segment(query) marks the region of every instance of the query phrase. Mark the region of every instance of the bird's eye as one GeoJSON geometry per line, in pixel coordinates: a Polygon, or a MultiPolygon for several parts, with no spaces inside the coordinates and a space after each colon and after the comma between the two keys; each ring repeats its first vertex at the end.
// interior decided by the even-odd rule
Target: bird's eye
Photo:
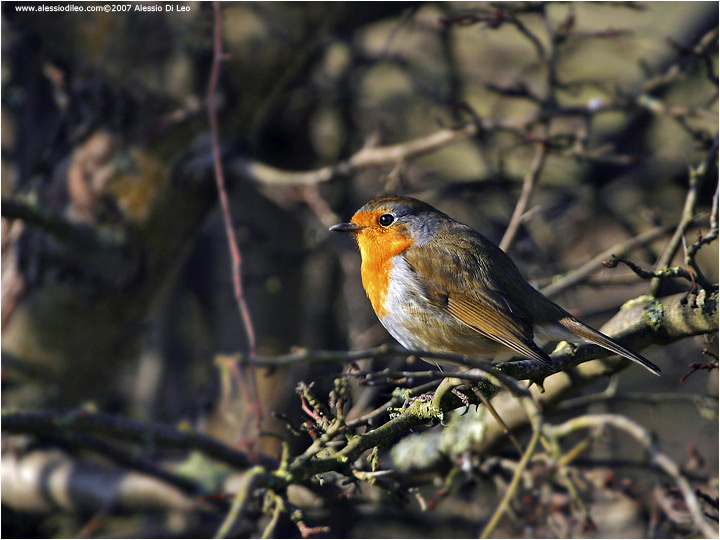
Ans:
{"type": "Polygon", "coordinates": [[[384,214],[379,217],[378,222],[381,226],[386,227],[390,225],[394,222],[395,219],[393,215],[389,214],[384,214]]]}

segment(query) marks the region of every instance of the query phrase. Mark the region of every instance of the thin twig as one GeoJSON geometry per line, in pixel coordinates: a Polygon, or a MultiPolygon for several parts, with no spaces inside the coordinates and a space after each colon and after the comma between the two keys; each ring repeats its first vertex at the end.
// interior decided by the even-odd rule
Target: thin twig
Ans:
{"type": "Polygon", "coordinates": [[[646,81],[641,88],[641,93],[656,93],[668,84],[677,80],[683,73],[683,65],[700,57],[705,56],[710,52],[712,47],[718,36],[718,27],[715,26],[698,40],[696,45],[692,49],[693,56],[683,55],[678,55],[676,60],[669,65],[664,72],[646,81]]]}
{"type": "Polygon", "coordinates": [[[225,184],[224,175],[220,151],[220,145],[216,106],[216,93],[219,79],[220,65],[224,58],[222,47],[222,15],[219,1],[214,3],[214,49],[212,68],[206,101],[212,136],[212,147],[215,175],[231,256],[233,281],[235,296],[245,328],[250,356],[254,356],[256,347],[254,330],[247,305],[244,298],[242,282],[242,259],[235,233],[225,184]]]}
{"type": "MultiPolygon", "coordinates": [[[[251,317],[243,291],[242,276],[242,259],[234,229],[230,206],[225,183],[222,161],[220,151],[220,140],[216,106],[216,94],[219,81],[221,63],[225,58],[222,46],[222,14],[220,4],[216,0],[213,4],[214,14],[213,39],[213,59],[206,101],[208,115],[212,136],[212,152],[216,183],[231,257],[231,265],[234,293],[248,342],[249,357],[253,358],[256,353],[256,337],[251,317]]],[[[255,404],[256,410],[256,426],[258,430],[262,416],[262,411],[257,394],[254,368],[250,368],[252,379],[250,386],[252,400],[255,404]]],[[[244,386],[243,378],[235,365],[233,372],[240,387],[244,386]]]]}
{"type": "Polygon", "coordinates": [[[534,429],[532,437],[524,453],[520,462],[515,470],[513,477],[501,501],[487,524],[481,533],[480,538],[488,538],[497,525],[507,509],[519,485],[522,475],[528,464],[540,439],[541,429],[534,429]]]}
{"type": "Polygon", "coordinates": [[[546,61],[547,54],[541,41],[535,34],[531,32],[521,19],[514,15],[507,15],[507,20],[515,26],[532,44],[536,50],[539,61],[543,62],[546,61]]]}
{"type": "Polygon", "coordinates": [[[523,449],[519,442],[515,437],[510,429],[490,402],[484,395],[482,391],[475,392],[480,399],[486,409],[494,418],[502,428],[505,434],[518,451],[518,452],[522,457],[523,449]]]}
{"type": "Polygon", "coordinates": [[[263,534],[261,538],[264,539],[273,538],[274,532],[280,517],[284,509],[283,502],[279,495],[274,494],[274,505],[270,521],[265,528],[263,534]]]}
{"type": "Polygon", "coordinates": [[[626,258],[620,257],[613,254],[609,260],[603,262],[603,265],[608,268],[616,268],[619,263],[623,263],[635,273],[639,277],[643,279],[678,277],[693,281],[693,277],[691,275],[686,269],[678,267],[664,268],[661,270],[651,271],[647,271],[641,268],[640,266],[626,258]]]}
{"type": "MultiPolygon", "coordinates": [[[[379,418],[388,415],[388,409],[401,405],[406,400],[394,394],[392,398],[385,403],[374,410],[355,419],[347,422],[347,427],[351,429],[366,425],[371,427],[375,425],[379,418]]],[[[435,389],[439,383],[439,379],[419,386],[407,391],[407,398],[413,398],[435,389]]]]}
{"type": "Polygon", "coordinates": [[[698,371],[703,370],[711,371],[718,368],[718,362],[719,361],[715,360],[707,363],[692,363],[687,366],[691,369],[679,380],[683,383],[693,374],[698,371]]]}
{"type": "Polygon", "coordinates": [[[537,146],[533,161],[529,169],[524,178],[520,196],[514,210],[511,218],[499,246],[504,251],[508,251],[512,246],[520,227],[535,186],[543,168],[547,154],[547,145],[541,142],[537,146]]]}

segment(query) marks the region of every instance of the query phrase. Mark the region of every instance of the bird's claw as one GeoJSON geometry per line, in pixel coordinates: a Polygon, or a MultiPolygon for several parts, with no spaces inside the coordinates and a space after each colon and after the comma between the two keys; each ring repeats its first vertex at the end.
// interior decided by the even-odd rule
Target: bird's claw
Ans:
{"type": "Polygon", "coordinates": [[[459,398],[465,406],[465,410],[459,416],[464,416],[469,410],[471,403],[468,397],[464,393],[460,392],[457,387],[451,390],[452,394],[459,398]]]}

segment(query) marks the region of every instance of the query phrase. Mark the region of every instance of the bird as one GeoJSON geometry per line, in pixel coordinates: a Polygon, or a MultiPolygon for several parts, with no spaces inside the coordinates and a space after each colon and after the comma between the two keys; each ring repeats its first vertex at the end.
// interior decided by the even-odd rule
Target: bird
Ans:
{"type": "Polygon", "coordinates": [[[407,196],[385,195],[369,201],[354,214],[349,222],[331,226],[329,230],[353,235],[360,250],[362,283],[377,317],[390,334],[405,348],[430,352],[460,354],[480,360],[506,361],[518,356],[535,360],[552,369],[553,361],[540,346],[551,341],[565,341],[576,344],[591,342],[641,365],[656,375],[660,375],[660,367],[606,335],[580,321],[529,284],[508,255],[490,240],[474,229],[455,220],[427,203],[407,196]]]}

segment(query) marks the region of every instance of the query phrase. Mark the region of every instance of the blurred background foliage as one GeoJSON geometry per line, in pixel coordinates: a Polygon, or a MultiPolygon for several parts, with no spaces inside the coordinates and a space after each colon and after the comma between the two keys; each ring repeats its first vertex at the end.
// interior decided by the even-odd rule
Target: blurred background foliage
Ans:
{"type": "MultiPolygon", "coordinates": [[[[680,219],[688,184],[688,169],[704,161],[717,135],[717,2],[570,3],[398,2],[228,2],[222,4],[223,61],[217,100],[223,160],[243,264],[243,283],[262,357],[282,354],[295,346],[339,350],[362,349],[389,341],[361,290],[357,249],[347,239],[331,237],[327,230],[376,195],[392,191],[419,197],[499,242],[540,140],[549,151],[511,254],[528,279],[542,287],[618,242],[660,224],[673,225],[680,219]],[[484,128],[424,154],[342,169],[323,182],[302,184],[299,173],[345,162],[359,151],[397,144],[475,123],[484,128]]],[[[3,408],[12,409],[86,408],[169,425],[186,424],[241,448],[276,456],[283,438],[300,451],[307,440],[293,437],[271,411],[302,419],[295,388],[299,381],[315,381],[318,393],[327,395],[341,364],[256,371],[257,388],[264,414],[259,433],[246,394],[229,390],[228,355],[246,352],[248,344],[233,296],[229,256],[213,175],[205,100],[212,61],[212,4],[188,2],[186,12],[22,13],[13,2],[2,2],[2,266],[3,408]]],[[[218,516],[146,511],[117,517],[90,505],[81,510],[3,498],[3,536],[158,536],[214,534],[218,516]]],[[[491,497],[466,477],[433,513],[421,513],[417,504],[382,506],[385,497],[370,487],[363,504],[341,506],[340,517],[318,512],[336,536],[467,536],[491,497]]],[[[680,464],[688,461],[688,443],[705,459],[698,472],[717,498],[717,409],[701,414],[692,404],[594,404],[643,420],[680,464]]],[[[646,355],[663,368],[663,378],[653,381],[635,367],[619,377],[620,389],[717,396],[717,371],[699,373],[679,384],[690,363],[703,361],[704,338],[692,338],[671,346],[650,348],[646,355]]],[[[626,269],[602,269],[555,300],[597,327],[627,300],[648,292],[648,284],[626,269]]],[[[600,524],[603,537],[681,534],[667,523],[650,533],[632,498],[618,491],[597,503],[614,521],[600,524]]],[[[353,386],[352,416],[381,405],[388,389],[353,386]]],[[[556,535],[537,517],[521,516],[500,534],[556,535]]],[[[697,210],[705,231],[718,173],[714,165],[699,193],[697,210]]],[[[716,242],[699,251],[698,264],[710,281],[717,283],[718,259],[716,242]]],[[[633,261],[651,269],[667,239],[658,239],[633,253],[633,261]]],[[[594,457],[628,458],[638,450],[610,437],[594,457]]],[[[661,295],[687,291],[684,281],[667,281],[661,295]]],[[[442,484],[441,473],[422,484],[434,494],[442,484]]],[[[586,534],[570,521],[559,527],[570,535],[586,534]]],[[[437,470],[450,471],[455,456],[445,455],[437,470]]],[[[183,457],[150,449],[147,456],[168,459],[183,457]]],[[[277,535],[298,535],[292,525],[283,524],[277,535]]],[[[3,453],[20,451],[3,437],[3,453]]],[[[600,392],[606,383],[599,382],[583,391],[600,392]]]]}

